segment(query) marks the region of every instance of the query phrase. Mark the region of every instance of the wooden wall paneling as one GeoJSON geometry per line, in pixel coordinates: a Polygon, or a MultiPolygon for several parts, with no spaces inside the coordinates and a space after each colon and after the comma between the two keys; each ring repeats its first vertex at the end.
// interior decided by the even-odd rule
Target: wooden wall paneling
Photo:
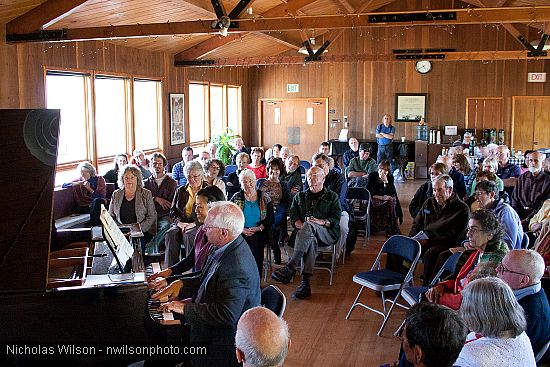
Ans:
{"type": "Polygon", "coordinates": [[[512,130],[512,138],[511,147],[518,151],[524,151],[532,148],[533,144],[535,111],[536,100],[532,98],[515,96],[512,97],[513,109],[513,114],[512,121],[513,125],[512,130]]]}
{"type": "Polygon", "coordinates": [[[33,44],[17,45],[17,57],[19,85],[19,108],[45,108],[44,79],[42,64],[43,54],[41,48],[33,44]]]}
{"type": "Polygon", "coordinates": [[[5,43],[5,24],[0,24],[0,67],[2,71],[0,74],[0,108],[19,108],[19,89],[18,74],[17,51],[17,47],[14,45],[9,45],[5,43]]]}
{"type": "Polygon", "coordinates": [[[550,125],[550,97],[542,97],[536,99],[535,112],[534,119],[534,130],[533,145],[533,149],[550,148],[550,135],[548,132],[550,125]]]}

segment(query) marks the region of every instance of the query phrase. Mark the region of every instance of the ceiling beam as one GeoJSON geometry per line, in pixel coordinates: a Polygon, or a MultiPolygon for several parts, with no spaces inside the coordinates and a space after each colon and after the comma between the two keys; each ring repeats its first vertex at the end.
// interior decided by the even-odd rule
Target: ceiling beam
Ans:
{"type": "Polygon", "coordinates": [[[295,15],[298,10],[318,0],[289,0],[284,3],[274,7],[267,11],[262,13],[262,17],[276,17],[290,15],[295,15]]]}
{"type": "Polygon", "coordinates": [[[241,39],[242,35],[238,33],[231,33],[226,37],[222,37],[218,35],[212,37],[202,42],[175,55],[175,61],[186,60],[192,60],[200,58],[206,56],[213,51],[222,46],[230,43],[236,40],[241,39]]]}
{"type": "MultiPolygon", "coordinates": [[[[481,51],[479,52],[461,52],[443,53],[445,57],[444,61],[493,61],[533,59],[550,59],[550,56],[543,56],[535,58],[528,56],[528,51],[481,51]]],[[[248,67],[248,66],[305,64],[303,56],[267,56],[265,57],[237,58],[230,58],[214,60],[209,60],[210,65],[201,65],[204,67],[214,67],[227,66],[248,67]]],[[[364,54],[356,54],[352,55],[324,55],[321,60],[315,62],[318,63],[351,63],[367,61],[401,62],[410,60],[397,60],[394,55],[364,54]]],[[[427,53],[422,56],[428,56],[432,54],[427,53]]],[[[444,60],[438,60],[437,62],[444,60]]]]}
{"type": "Polygon", "coordinates": [[[338,7],[342,12],[347,13],[351,13],[355,12],[355,10],[354,6],[350,4],[348,0],[332,0],[338,7]]]}
{"type": "Polygon", "coordinates": [[[268,34],[260,32],[253,32],[254,35],[259,36],[264,38],[268,38],[287,47],[292,49],[299,50],[301,46],[296,45],[294,41],[288,37],[282,34],[274,33],[268,34]]]}
{"type": "MultiPolygon", "coordinates": [[[[426,26],[472,24],[496,24],[541,22],[550,21],[550,6],[537,6],[532,7],[461,9],[454,9],[446,10],[384,13],[389,19],[394,15],[410,14],[433,15],[437,12],[455,12],[456,18],[452,20],[414,21],[400,22],[389,22],[369,23],[369,15],[380,17],[383,13],[371,13],[286,17],[246,19],[235,19],[234,22],[238,23],[238,28],[231,28],[231,32],[253,32],[286,31],[310,29],[340,29],[364,27],[368,28],[383,27],[426,26]]],[[[184,22],[145,24],[82,28],[67,29],[60,34],[48,36],[47,41],[66,41],[141,37],[184,34],[211,34],[218,31],[211,29],[211,20],[200,20],[184,22]]],[[[20,38],[7,34],[6,38],[8,42],[21,42],[44,41],[43,34],[39,33],[35,35],[31,34],[20,38]]]]}
{"type": "Polygon", "coordinates": [[[194,11],[200,12],[205,14],[205,16],[208,16],[212,18],[216,18],[214,10],[212,6],[211,1],[207,0],[178,0],[187,7],[191,8],[194,11]]]}
{"type": "Polygon", "coordinates": [[[6,33],[12,33],[23,34],[46,28],[54,24],[69,15],[83,5],[87,0],[48,0],[18,17],[12,20],[6,24],[6,33]]]}

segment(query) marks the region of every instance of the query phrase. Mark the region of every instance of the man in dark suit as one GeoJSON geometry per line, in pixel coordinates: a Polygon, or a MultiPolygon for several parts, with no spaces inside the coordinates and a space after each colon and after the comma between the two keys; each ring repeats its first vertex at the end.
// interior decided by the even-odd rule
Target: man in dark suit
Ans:
{"type": "Polygon", "coordinates": [[[518,302],[522,306],[524,310],[527,323],[526,333],[530,340],[535,356],[550,339],[550,308],[548,300],[544,290],[541,285],[541,279],[544,273],[545,264],[543,258],[537,251],[522,249],[520,250],[512,250],[505,256],[497,269],[497,275],[511,287],[518,302]]]}
{"type": "MultiPolygon", "coordinates": [[[[209,257],[197,282],[185,282],[194,289],[194,296],[190,299],[171,301],[161,306],[162,311],[172,311],[183,315],[183,320],[191,326],[190,337],[191,346],[206,347],[206,355],[192,355],[194,366],[238,366],[234,345],[237,323],[241,315],[247,310],[260,304],[260,281],[255,261],[249,247],[241,235],[244,225],[244,217],[241,210],[235,204],[228,202],[212,203],[204,224],[208,241],[217,248],[209,257]]],[[[190,291],[184,287],[179,294],[190,291]]]]}

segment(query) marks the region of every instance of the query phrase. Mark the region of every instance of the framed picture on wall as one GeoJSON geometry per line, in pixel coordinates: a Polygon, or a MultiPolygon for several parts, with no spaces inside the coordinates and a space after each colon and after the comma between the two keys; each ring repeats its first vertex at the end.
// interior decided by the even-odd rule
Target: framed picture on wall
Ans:
{"type": "Polygon", "coordinates": [[[396,104],[395,121],[400,122],[419,122],[423,117],[426,121],[426,116],[427,94],[402,93],[398,93],[396,96],[396,104]]]}
{"type": "Polygon", "coordinates": [[[185,143],[185,137],[184,114],[184,94],[169,93],[170,129],[170,145],[176,145],[185,143]]]}

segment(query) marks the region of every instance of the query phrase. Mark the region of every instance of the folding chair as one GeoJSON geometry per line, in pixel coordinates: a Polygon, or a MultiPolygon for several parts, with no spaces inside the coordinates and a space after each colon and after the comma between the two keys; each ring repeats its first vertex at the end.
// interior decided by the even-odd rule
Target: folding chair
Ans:
{"type": "MultiPolygon", "coordinates": [[[[463,254],[460,252],[456,252],[450,256],[436,274],[433,279],[428,286],[416,286],[404,287],[400,296],[411,306],[421,302],[421,298],[424,293],[441,281],[441,278],[444,272],[456,273],[456,266],[460,257],[463,254]]],[[[394,334],[397,336],[404,325],[404,321],[394,334]]]]}
{"type": "Polygon", "coordinates": [[[365,229],[365,246],[370,236],[370,215],[371,195],[369,191],[365,188],[355,187],[350,187],[347,192],[346,199],[348,200],[354,211],[355,222],[364,222],[365,224],[364,231],[365,229]]]}
{"type": "Polygon", "coordinates": [[[535,357],[536,362],[538,363],[544,356],[548,350],[550,345],[550,341],[549,340],[537,354],[535,357]]]}
{"type": "Polygon", "coordinates": [[[225,168],[224,176],[226,176],[226,177],[231,173],[236,172],[238,167],[236,165],[230,164],[232,165],[226,165],[225,168]]]}
{"type": "Polygon", "coordinates": [[[421,247],[418,241],[401,235],[394,235],[387,240],[382,247],[370,271],[359,273],[353,276],[353,281],[361,286],[359,292],[346,317],[347,320],[356,306],[361,306],[382,316],[383,321],[377,335],[380,336],[391,314],[395,305],[405,308],[407,307],[398,303],[397,302],[405,285],[408,284],[412,285],[413,275],[421,253],[421,247]],[[386,268],[382,270],[380,262],[382,254],[393,255],[401,258],[410,263],[409,269],[405,275],[386,268]],[[358,301],[365,287],[377,291],[381,291],[382,299],[383,312],[373,308],[358,301]],[[397,290],[397,294],[393,300],[385,298],[385,292],[397,290]],[[385,307],[387,302],[391,303],[389,310],[385,307]]]}
{"type": "Polygon", "coordinates": [[[300,166],[305,167],[303,168],[307,171],[310,167],[311,169],[311,163],[308,161],[304,160],[300,160],[300,166]]]}
{"type": "Polygon", "coordinates": [[[278,287],[274,285],[270,285],[262,289],[261,294],[261,305],[271,310],[281,319],[286,308],[286,298],[282,291],[278,287]]]}
{"type": "Polygon", "coordinates": [[[521,244],[521,249],[528,249],[529,247],[529,242],[530,244],[529,238],[527,233],[524,233],[521,244]]]}

